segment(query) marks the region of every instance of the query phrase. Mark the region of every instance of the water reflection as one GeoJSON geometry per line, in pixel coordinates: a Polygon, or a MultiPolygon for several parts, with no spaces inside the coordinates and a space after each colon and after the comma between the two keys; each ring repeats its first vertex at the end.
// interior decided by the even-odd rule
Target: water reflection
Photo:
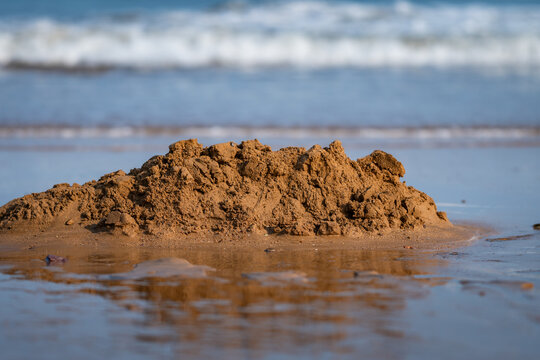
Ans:
{"type": "Polygon", "coordinates": [[[64,285],[59,288],[53,287],[43,292],[59,305],[52,316],[57,323],[47,323],[49,327],[60,327],[63,322],[77,323],[86,309],[63,311],[62,306],[74,307],[74,299],[83,296],[97,296],[118,307],[108,327],[119,332],[128,323],[134,334],[123,341],[134,344],[146,343],[149,349],[166,343],[172,354],[215,356],[223,352],[231,356],[256,357],[276,354],[296,356],[298,349],[303,349],[303,356],[313,353],[346,354],[363,344],[384,343],[385,339],[397,341],[391,349],[369,346],[378,355],[399,350],[399,343],[407,340],[402,318],[408,299],[420,298],[426,294],[430,286],[443,283],[447,280],[430,277],[432,270],[445,265],[447,260],[425,253],[407,251],[295,250],[278,249],[270,253],[259,250],[217,249],[180,250],[118,249],[65,248],[58,251],[69,260],[61,266],[46,266],[43,260],[51,249],[38,249],[1,252],[0,263],[11,266],[0,270],[12,280],[30,280],[32,285],[44,282],[64,285]]]}

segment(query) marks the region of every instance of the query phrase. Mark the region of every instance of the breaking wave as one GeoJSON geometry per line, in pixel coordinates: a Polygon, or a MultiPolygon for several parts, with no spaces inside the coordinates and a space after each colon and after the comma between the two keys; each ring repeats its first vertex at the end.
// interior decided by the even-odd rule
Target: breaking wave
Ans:
{"type": "Polygon", "coordinates": [[[22,20],[0,20],[0,67],[84,70],[107,68],[159,69],[169,68],[220,67],[243,68],[282,67],[315,68],[340,67],[414,67],[423,66],[446,67],[459,66],[540,67],[540,5],[504,5],[475,4],[463,5],[441,4],[421,5],[402,1],[382,4],[363,4],[347,2],[295,1],[241,6],[225,6],[218,9],[198,10],[174,10],[158,13],[132,14],[128,16],[113,15],[87,18],[77,21],[62,21],[50,18],[38,18],[22,20]]]}
{"type": "Polygon", "coordinates": [[[110,126],[87,127],[43,125],[13,126],[5,125],[0,127],[0,138],[18,138],[22,139],[41,138],[63,138],[67,139],[86,138],[121,138],[144,137],[201,137],[218,138],[237,137],[246,138],[253,137],[276,138],[323,138],[330,137],[337,138],[405,140],[464,140],[468,139],[479,140],[540,140],[540,127],[512,127],[482,126],[460,127],[456,126],[448,127],[443,126],[437,127],[326,127],[322,126],[302,127],[276,127],[224,126],[110,126]]]}

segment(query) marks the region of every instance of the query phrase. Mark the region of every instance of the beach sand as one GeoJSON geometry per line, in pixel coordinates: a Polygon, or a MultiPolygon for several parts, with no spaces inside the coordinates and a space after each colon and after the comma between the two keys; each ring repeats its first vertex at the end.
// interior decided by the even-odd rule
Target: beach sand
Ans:
{"type": "MultiPolygon", "coordinates": [[[[26,195],[10,202],[0,208],[0,229],[21,232],[39,230],[46,235],[63,226],[67,231],[79,225],[92,232],[134,237],[147,234],[154,235],[149,241],[162,242],[166,239],[197,235],[219,235],[227,239],[240,239],[244,234],[265,235],[273,234],[306,236],[323,235],[341,235],[349,237],[360,237],[366,234],[382,235],[400,230],[405,235],[424,231],[429,226],[451,231],[452,226],[444,212],[438,211],[432,198],[401,181],[406,172],[403,165],[390,154],[377,150],[355,161],[348,157],[339,141],[334,141],[326,148],[314,144],[308,151],[302,147],[288,147],[275,151],[255,140],[221,143],[204,148],[195,138],[172,143],[167,154],[153,156],[139,168],[132,169],[128,174],[121,170],[102,176],[99,180],[88,182],[82,185],[61,183],[44,192],[26,195]]],[[[400,236],[392,235],[387,239],[394,239],[400,236]]]]}
{"type": "Polygon", "coordinates": [[[139,247],[149,249],[171,249],[198,248],[219,250],[221,248],[234,249],[261,250],[314,249],[335,249],[350,250],[425,249],[436,250],[449,249],[464,246],[480,238],[493,234],[493,230],[480,225],[463,224],[443,227],[429,226],[424,229],[415,231],[405,230],[395,230],[380,234],[366,234],[355,237],[348,237],[340,235],[326,236],[307,236],[244,234],[233,237],[216,234],[212,235],[157,236],[153,235],[140,235],[136,237],[122,236],[106,233],[96,233],[80,226],[54,226],[46,230],[0,231],[0,238],[1,246],[6,249],[32,250],[37,249],[48,249],[52,252],[57,252],[63,249],[84,246],[111,248],[128,248],[139,247]]]}

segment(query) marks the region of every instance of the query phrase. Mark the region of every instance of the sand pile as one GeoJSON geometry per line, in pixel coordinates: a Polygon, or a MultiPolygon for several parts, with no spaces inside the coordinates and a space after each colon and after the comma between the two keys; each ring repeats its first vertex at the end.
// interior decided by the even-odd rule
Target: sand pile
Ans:
{"type": "Polygon", "coordinates": [[[376,150],[370,155],[354,161],[347,157],[339,141],[335,141],[325,148],[316,145],[309,149],[290,147],[275,151],[255,140],[245,141],[238,145],[234,143],[222,143],[205,148],[194,139],[173,143],[166,155],[152,157],[139,168],[131,170],[128,174],[120,170],[83,185],[60,184],[43,193],[31,194],[12,201],[0,208],[0,228],[7,229],[43,228],[51,225],[72,226],[79,224],[95,231],[109,231],[116,234],[134,235],[144,233],[155,235],[205,233],[238,234],[243,233],[283,233],[295,235],[358,235],[364,232],[382,232],[392,229],[417,229],[426,224],[449,224],[445,214],[436,210],[435,204],[429,196],[401,182],[399,178],[405,175],[404,167],[392,155],[376,150]]]}

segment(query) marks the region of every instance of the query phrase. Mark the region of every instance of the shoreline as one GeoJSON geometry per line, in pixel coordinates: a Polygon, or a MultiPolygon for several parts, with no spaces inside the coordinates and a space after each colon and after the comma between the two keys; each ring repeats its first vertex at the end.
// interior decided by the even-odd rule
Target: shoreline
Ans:
{"type": "Polygon", "coordinates": [[[57,250],[75,247],[86,248],[108,248],[171,249],[228,250],[257,250],[270,252],[285,250],[327,250],[331,249],[348,250],[438,250],[455,248],[467,245],[480,238],[495,234],[493,230],[484,226],[458,223],[452,226],[429,226],[425,229],[417,230],[398,230],[383,234],[364,234],[358,237],[350,237],[337,235],[329,236],[297,236],[273,234],[269,235],[247,234],[233,237],[216,234],[212,235],[163,236],[147,235],[142,235],[135,238],[121,235],[115,235],[107,233],[96,233],[79,226],[71,227],[67,229],[58,227],[43,232],[38,230],[16,231],[0,231],[0,248],[5,251],[14,250],[57,250]]]}

